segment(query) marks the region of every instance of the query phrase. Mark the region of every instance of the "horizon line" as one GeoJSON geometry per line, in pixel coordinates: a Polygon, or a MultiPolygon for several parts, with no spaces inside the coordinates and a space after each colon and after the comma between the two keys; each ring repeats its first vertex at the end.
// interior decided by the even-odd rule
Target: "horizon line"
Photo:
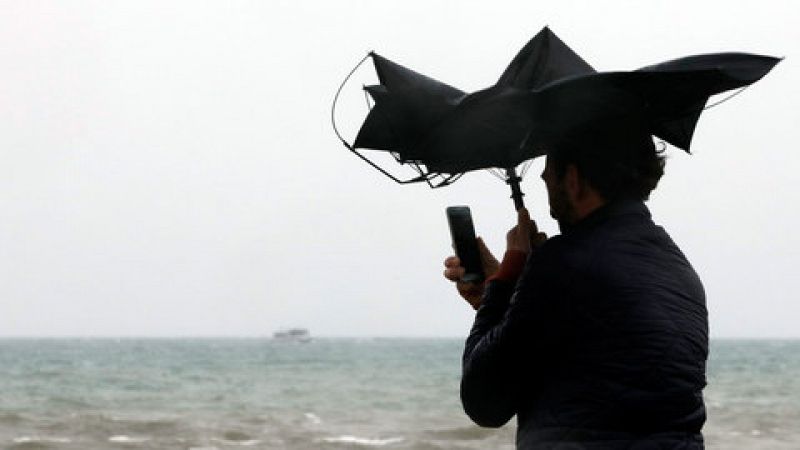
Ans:
{"type": "MultiPolygon", "coordinates": [[[[0,339],[116,339],[225,339],[258,340],[262,339],[271,340],[275,337],[271,335],[216,335],[212,334],[182,335],[168,335],[163,335],[0,335],[0,339]]],[[[311,339],[459,339],[464,340],[467,336],[445,335],[321,335],[315,336],[311,335],[311,339]]],[[[710,336],[709,341],[720,340],[800,340],[800,336],[710,336]]]]}

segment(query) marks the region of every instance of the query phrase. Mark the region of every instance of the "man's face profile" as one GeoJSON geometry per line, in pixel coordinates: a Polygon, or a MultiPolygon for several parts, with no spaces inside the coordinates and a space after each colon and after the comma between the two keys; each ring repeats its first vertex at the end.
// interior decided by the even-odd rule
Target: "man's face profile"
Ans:
{"type": "Polygon", "coordinates": [[[574,209],[570,201],[567,193],[565,177],[558,176],[549,157],[547,157],[544,169],[541,176],[546,186],[547,191],[551,217],[561,223],[570,223],[572,218],[574,209]]]}

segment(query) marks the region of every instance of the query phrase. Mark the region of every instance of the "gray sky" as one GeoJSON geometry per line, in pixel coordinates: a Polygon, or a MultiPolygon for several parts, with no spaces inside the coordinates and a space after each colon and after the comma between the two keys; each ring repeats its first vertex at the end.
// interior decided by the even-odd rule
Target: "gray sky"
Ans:
{"type": "MultiPolygon", "coordinates": [[[[800,250],[797,175],[800,165],[794,129],[800,124],[800,9],[794,1],[557,1],[488,2],[484,1],[114,1],[0,2],[0,336],[108,336],[267,335],[284,326],[305,326],[318,336],[464,336],[474,315],[441,276],[442,261],[451,251],[443,208],[453,204],[470,204],[479,231],[498,254],[515,216],[506,186],[486,172],[470,173],[448,189],[395,185],[349,154],[334,137],[328,115],[334,91],[350,69],[369,49],[469,92],[492,84],[521,46],[546,24],[599,71],[629,69],[689,54],[723,51],[743,51],[788,57],[764,80],[701,117],[693,143],[694,156],[670,148],[666,175],[650,203],[655,220],[666,227],[699,271],[707,290],[713,337],[800,337],[800,302],[796,295],[800,250]]],[[[371,81],[368,66],[344,95],[339,119],[351,139],[365,112],[359,83],[371,81]]],[[[523,185],[532,215],[546,232],[554,233],[536,161],[523,185]]]]}

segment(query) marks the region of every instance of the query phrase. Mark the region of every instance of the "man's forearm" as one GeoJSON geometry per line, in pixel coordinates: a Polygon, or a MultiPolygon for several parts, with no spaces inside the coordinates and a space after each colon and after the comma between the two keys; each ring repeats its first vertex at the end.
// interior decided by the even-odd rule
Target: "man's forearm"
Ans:
{"type": "Polygon", "coordinates": [[[503,330],[501,324],[508,308],[515,284],[501,279],[488,282],[482,305],[478,311],[471,331],[466,343],[462,363],[461,399],[465,411],[474,422],[482,426],[499,427],[506,423],[516,412],[512,383],[513,376],[509,371],[509,362],[507,358],[507,349],[503,349],[503,330]]]}

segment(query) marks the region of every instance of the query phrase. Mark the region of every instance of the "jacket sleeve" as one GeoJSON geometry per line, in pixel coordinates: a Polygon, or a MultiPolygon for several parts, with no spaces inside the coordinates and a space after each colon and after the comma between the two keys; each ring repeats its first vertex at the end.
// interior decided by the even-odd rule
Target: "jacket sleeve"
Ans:
{"type": "Polygon", "coordinates": [[[517,411],[513,396],[514,390],[507,376],[506,360],[500,352],[503,348],[497,345],[502,329],[499,325],[507,311],[513,291],[513,282],[494,280],[488,283],[482,304],[478,311],[472,328],[466,342],[462,363],[461,398],[464,409],[468,416],[477,424],[484,427],[501,427],[511,419],[517,411]]]}
{"type": "Polygon", "coordinates": [[[490,281],[466,343],[462,363],[461,398],[465,412],[476,424],[486,427],[501,427],[518,412],[518,400],[538,382],[532,375],[539,372],[550,363],[550,355],[558,351],[561,340],[556,308],[560,302],[554,302],[548,292],[558,288],[558,276],[552,275],[553,259],[545,257],[542,253],[550,253],[541,247],[528,261],[518,283],[499,280],[490,281]]]}

